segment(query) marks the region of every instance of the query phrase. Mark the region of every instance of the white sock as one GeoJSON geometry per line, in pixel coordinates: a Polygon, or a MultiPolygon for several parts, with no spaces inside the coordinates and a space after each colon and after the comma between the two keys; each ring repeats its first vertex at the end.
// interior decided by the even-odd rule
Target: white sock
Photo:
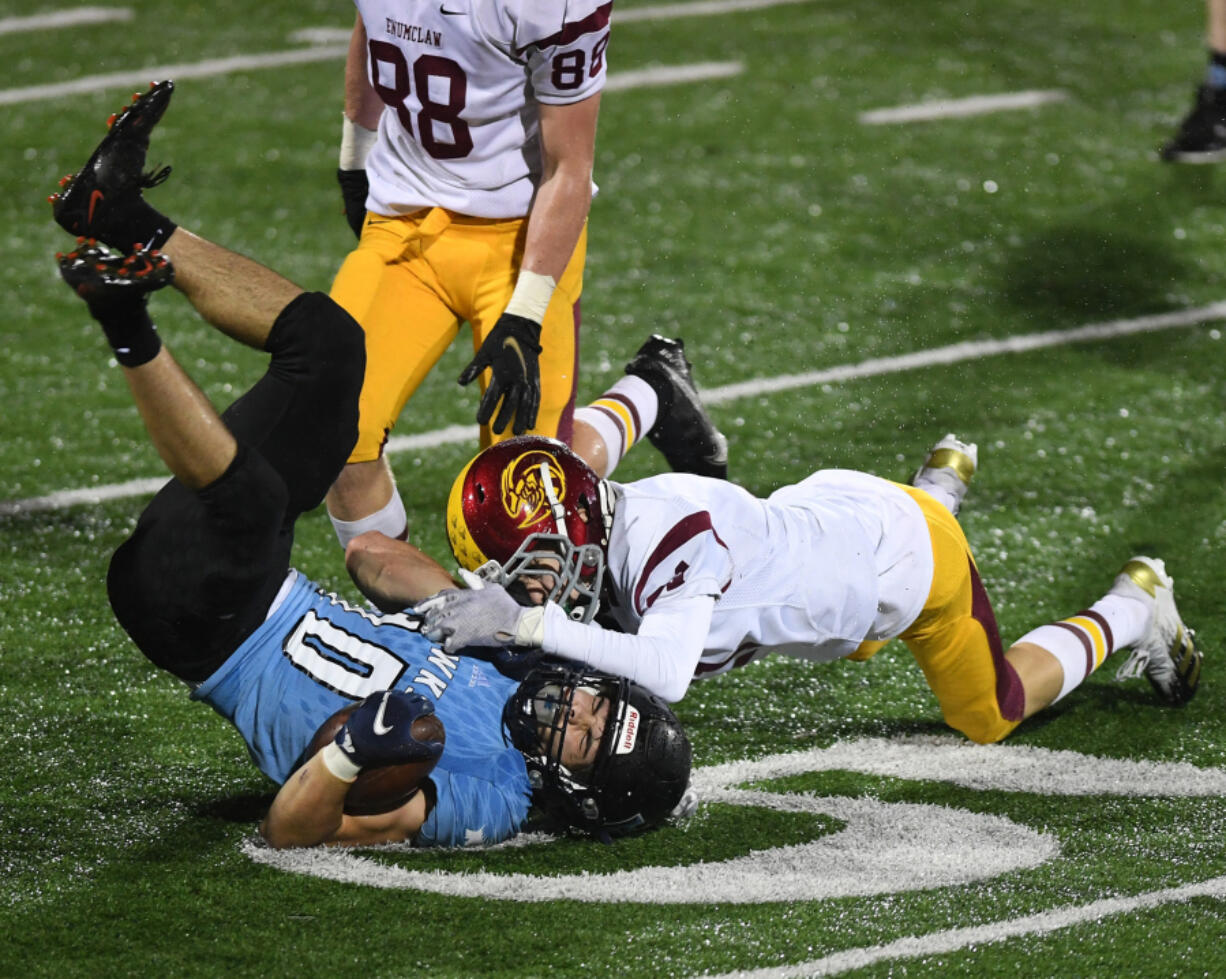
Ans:
{"type": "Polygon", "coordinates": [[[916,488],[923,489],[956,516],[968,488],[951,468],[943,468],[934,470],[922,470],[916,477],[913,484],[916,488]]]}
{"type": "Polygon", "coordinates": [[[1064,674],[1061,691],[1052,703],[1057,702],[1079,685],[1117,649],[1131,646],[1143,636],[1152,612],[1152,606],[1138,599],[1118,594],[1108,594],[1088,609],[1064,620],[1039,627],[1023,636],[1018,642],[1033,643],[1048,651],[1060,661],[1064,674]]]}
{"type": "Polygon", "coordinates": [[[368,531],[377,530],[388,536],[402,540],[407,539],[407,514],[402,500],[398,493],[394,491],[390,500],[379,510],[365,517],[350,521],[342,520],[329,513],[329,517],[342,547],[346,547],[350,540],[368,531]]]}
{"type": "Polygon", "coordinates": [[[648,383],[637,376],[627,375],[619,380],[599,398],[575,412],[575,420],[584,422],[593,428],[605,442],[607,453],[607,475],[611,474],[626,452],[654,426],[658,412],[658,397],[648,383]]]}

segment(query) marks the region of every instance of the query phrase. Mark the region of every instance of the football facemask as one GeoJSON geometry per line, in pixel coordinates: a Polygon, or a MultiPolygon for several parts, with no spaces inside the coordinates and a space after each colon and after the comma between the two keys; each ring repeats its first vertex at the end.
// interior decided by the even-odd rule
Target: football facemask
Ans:
{"type": "Polygon", "coordinates": [[[503,720],[513,744],[524,754],[535,803],[557,822],[606,841],[659,826],[674,812],[687,790],[691,765],[690,745],[675,716],[663,701],[623,678],[562,664],[548,663],[535,668],[504,707],[503,720]],[[562,749],[574,711],[576,690],[586,692],[596,704],[608,704],[603,734],[591,765],[576,772],[562,763],[562,749]]]}
{"type": "Polygon", "coordinates": [[[591,622],[599,609],[599,599],[605,568],[603,551],[595,544],[575,545],[563,535],[538,533],[529,536],[517,549],[502,569],[501,582],[521,604],[536,605],[553,602],[563,608],[572,620],[583,623],[591,622]]]}

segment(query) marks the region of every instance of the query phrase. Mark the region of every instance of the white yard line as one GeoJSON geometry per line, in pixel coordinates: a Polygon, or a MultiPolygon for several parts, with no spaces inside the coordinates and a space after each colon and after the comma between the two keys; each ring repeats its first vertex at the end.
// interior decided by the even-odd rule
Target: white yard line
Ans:
{"type": "Polygon", "coordinates": [[[726,973],[720,976],[705,975],[705,979],[796,979],[831,976],[879,963],[898,959],[950,954],[961,950],[1028,935],[1041,935],[1081,924],[1096,922],[1109,916],[1137,912],[1171,903],[1188,901],[1201,897],[1226,898],[1226,875],[1196,883],[1120,898],[1108,898],[1073,907],[1068,907],[979,926],[950,929],[921,936],[911,936],[883,945],[846,950],[818,959],[791,965],[726,973]]]}
{"type": "MultiPolygon", "coordinates": [[[[612,14],[612,23],[614,27],[629,23],[681,19],[691,17],[705,17],[766,9],[774,7],[813,3],[815,0],[700,0],[692,2],[639,7],[626,10],[615,8],[612,14]]],[[[308,43],[347,43],[351,33],[351,28],[302,28],[290,35],[291,40],[308,43]]]]}
{"type": "MultiPolygon", "coordinates": [[[[82,94],[96,94],[109,89],[124,87],[142,90],[153,80],[199,78],[306,63],[343,59],[348,51],[346,46],[315,46],[306,48],[267,54],[239,56],[192,63],[167,65],[88,76],[61,83],[13,89],[0,90],[0,105],[20,104],[82,94]]],[[[605,87],[608,92],[729,77],[744,71],[740,62],[713,62],[673,66],[661,66],[641,70],[610,73],[605,87]]]]}
{"type": "Polygon", "coordinates": [[[1060,90],[1026,91],[994,95],[982,95],[867,111],[860,114],[859,121],[864,124],[875,125],[911,122],[970,116],[1002,111],[1037,107],[1046,104],[1065,100],[1068,94],[1060,90]]]}
{"type": "MultiPolygon", "coordinates": [[[[197,78],[345,58],[350,32],[347,28],[306,28],[293,33],[290,40],[308,43],[310,47],[288,51],[237,56],[184,64],[163,65],[92,75],[57,83],[0,90],[0,106],[30,103],[83,94],[93,94],[116,88],[144,88],[150,80],[197,78]]],[[[636,9],[615,14],[615,23],[709,16],[810,2],[814,0],[703,0],[694,2],[636,9]]],[[[740,73],[744,67],[734,61],[611,73],[606,87],[610,90],[621,90],[643,86],[671,84],[727,77],[740,73]]],[[[126,8],[83,8],[58,14],[0,20],[0,34],[6,24],[14,24],[13,30],[97,22],[89,19],[127,19],[132,13],[126,8]],[[80,15],[80,20],[68,19],[80,15]]]]}
{"type": "Polygon", "coordinates": [[[739,75],[745,68],[740,62],[709,62],[678,66],[663,66],[644,69],[610,73],[605,84],[605,91],[620,91],[645,87],[652,87],[709,80],[739,75]]]}
{"type": "MultiPolygon", "coordinates": [[[[890,357],[876,358],[817,371],[759,379],[701,391],[704,403],[711,405],[777,392],[961,362],[1010,353],[1020,353],[1072,344],[1189,327],[1226,318],[1226,300],[1202,307],[1131,319],[1084,325],[1075,329],[966,342],[890,357]]],[[[103,486],[55,492],[44,496],[0,502],[0,516],[63,509],[73,505],[90,504],[154,492],[166,478],[150,478],[103,486]]],[[[454,425],[424,433],[391,437],[385,451],[391,455],[476,440],[476,426],[454,425]]]]}
{"type": "Polygon", "coordinates": [[[692,2],[660,5],[623,10],[615,9],[612,15],[612,24],[616,26],[624,23],[673,19],[697,16],[712,16],[813,2],[813,0],[701,0],[692,2]]]}
{"type": "Polygon", "coordinates": [[[273,53],[237,56],[190,63],[155,66],[87,76],[59,83],[11,89],[0,90],[0,105],[21,104],[83,94],[98,94],[109,89],[125,87],[143,91],[151,80],[198,78],[305,63],[344,59],[348,47],[338,45],[313,47],[273,53]]]}
{"type": "Polygon", "coordinates": [[[0,35],[41,30],[55,29],[101,23],[131,20],[133,11],[129,8],[93,7],[80,7],[80,8],[57,11],[28,16],[0,18],[0,35]]]}

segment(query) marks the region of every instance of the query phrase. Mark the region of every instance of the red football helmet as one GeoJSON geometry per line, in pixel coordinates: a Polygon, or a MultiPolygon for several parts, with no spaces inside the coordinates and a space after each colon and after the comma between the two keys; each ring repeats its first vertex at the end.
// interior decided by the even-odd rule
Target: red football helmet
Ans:
{"type": "Polygon", "coordinates": [[[448,504],[446,527],[451,548],[459,565],[471,572],[495,562],[502,572],[496,576],[504,585],[529,577],[539,582],[544,569],[552,582],[547,599],[559,602],[584,622],[595,614],[612,517],[606,485],[586,463],[562,442],[539,436],[522,436],[504,440],[480,452],[461,472],[452,486],[448,504]]]}

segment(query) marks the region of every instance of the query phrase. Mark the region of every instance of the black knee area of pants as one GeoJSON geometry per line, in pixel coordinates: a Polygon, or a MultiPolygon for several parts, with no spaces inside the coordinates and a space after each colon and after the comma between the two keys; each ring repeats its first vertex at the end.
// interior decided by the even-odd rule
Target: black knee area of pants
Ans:
{"type": "Polygon", "coordinates": [[[290,492],[262,455],[241,445],[237,456],[225,473],[210,485],[194,492],[174,480],[163,488],[144,511],[132,536],[113,554],[107,577],[108,597],[117,619],[145,655],[158,666],[191,683],[207,679],[260,623],[287,573],[292,542],[292,529],[283,518],[290,492]]]}
{"type": "Polygon", "coordinates": [[[349,314],[327,295],[317,292],[304,292],[291,301],[279,314],[264,345],[279,368],[310,378],[321,377],[335,390],[334,397],[340,402],[352,399],[355,407],[365,373],[365,334],[361,327],[349,314]]]}
{"type": "Polygon", "coordinates": [[[277,318],[264,345],[272,355],[266,373],[221,415],[236,438],[257,449],[279,474],[292,493],[287,518],[292,522],[299,514],[317,507],[347,460],[358,437],[359,397],[365,372],[365,335],[356,322],[328,297],[318,293],[303,293],[286,305],[277,318]]]}

